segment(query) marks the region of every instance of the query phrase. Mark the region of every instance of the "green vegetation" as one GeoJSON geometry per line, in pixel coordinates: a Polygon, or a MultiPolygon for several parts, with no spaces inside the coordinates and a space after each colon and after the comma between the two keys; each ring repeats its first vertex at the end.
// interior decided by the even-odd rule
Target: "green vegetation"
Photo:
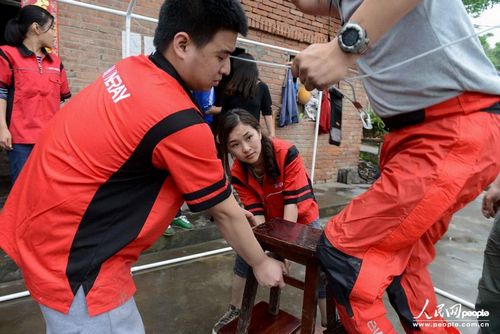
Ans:
{"type": "Polygon", "coordinates": [[[495,47],[491,48],[487,41],[488,37],[492,36],[492,34],[485,34],[487,35],[479,36],[479,38],[481,43],[483,47],[485,52],[488,57],[499,71],[500,71],[500,42],[496,43],[495,47]]]}
{"type": "Polygon", "coordinates": [[[496,4],[500,3],[500,0],[463,0],[463,2],[468,12],[474,17],[478,17],[483,11],[492,7],[496,4]]]}

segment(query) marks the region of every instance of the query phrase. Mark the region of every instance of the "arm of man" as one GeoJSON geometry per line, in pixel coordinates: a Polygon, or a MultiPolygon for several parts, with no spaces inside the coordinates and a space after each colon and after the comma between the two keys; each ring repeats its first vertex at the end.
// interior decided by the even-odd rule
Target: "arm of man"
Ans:
{"type": "Polygon", "coordinates": [[[327,16],[329,15],[334,16],[338,16],[338,12],[334,6],[329,4],[334,0],[293,0],[290,2],[294,3],[299,10],[307,14],[317,15],[322,16],[327,16]],[[331,12],[330,10],[331,7],[331,12]]]}
{"type": "Polygon", "coordinates": [[[217,159],[215,145],[211,131],[196,109],[183,111],[184,122],[186,126],[159,142],[154,150],[152,160],[155,167],[167,170],[183,197],[192,212],[207,211],[213,216],[216,223],[225,238],[253,269],[257,280],[260,284],[268,287],[279,285],[284,286],[282,274],[285,270],[282,263],[267,257],[255,238],[244,213],[235,200],[219,159],[217,159]]]}
{"type": "MultiPolygon", "coordinates": [[[[314,88],[323,89],[333,84],[346,77],[349,68],[354,66],[360,55],[356,54],[349,54],[342,51],[338,45],[338,41],[336,37],[334,40],[328,43],[318,44],[314,44],[308,47],[295,58],[292,67],[293,76],[299,77],[309,91],[314,88]]],[[[403,0],[399,1],[389,0],[365,0],[353,14],[350,20],[362,26],[367,32],[371,45],[373,45],[402,18],[417,6],[422,0],[403,0]]],[[[320,9],[324,7],[324,1],[300,1],[294,0],[294,2],[301,2],[301,8],[305,8],[305,10],[311,10],[312,6],[311,2],[317,2],[320,9]]]]}
{"type": "Polygon", "coordinates": [[[207,210],[214,219],[223,236],[241,257],[253,268],[254,274],[259,284],[269,287],[278,285],[283,288],[285,286],[282,275],[285,270],[284,264],[271,258],[266,255],[257,241],[253,233],[249,224],[247,223],[244,211],[238,205],[233,196],[207,210]]]}
{"type": "Polygon", "coordinates": [[[492,218],[496,215],[498,208],[500,205],[500,173],[492,184],[491,184],[489,189],[483,198],[482,207],[482,211],[483,215],[487,218],[492,218]]]}

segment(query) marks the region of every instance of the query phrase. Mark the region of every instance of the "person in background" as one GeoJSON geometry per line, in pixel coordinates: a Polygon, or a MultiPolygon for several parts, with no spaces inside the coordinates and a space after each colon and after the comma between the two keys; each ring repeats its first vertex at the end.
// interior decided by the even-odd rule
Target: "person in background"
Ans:
{"type": "Polygon", "coordinates": [[[211,89],[207,91],[193,92],[193,95],[204,116],[206,123],[212,126],[214,116],[219,114],[223,108],[215,105],[215,91],[213,86],[211,89]]]}
{"type": "Polygon", "coordinates": [[[59,109],[60,103],[71,96],[65,71],[62,63],[58,56],[47,50],[54,47],[56,38],[54,17],[43,8],[33,5],[29,5],[21,8],[16,18],[12,19],[7,23],[5,31],[5,39],[8,45],[0,46],[0,148],[7,150],[9,159],[11,180],[14,184],[42,131],[48,122],[59,109]]]}
{"type": "MultiPolygon", "coordinates": [[[[270,137],[263,133],[257,120],[253,115],[242,109],[233,109],[224,114],[220,120],[217,136],[220,142],[220,151],[227,171],[230,155],[235,160],[230,170],[232,184],[237,193],[244,208],[255,216],[255,225],[259,225],[273,218],[281,218],[295,223],[309,225],[314,228],[322,229],[319,223],[319,210],[307,172],[297,148],[289,142],[270,137]]],[[[224,326],[239,316],[249,265],[237,254],[235,262],[230,304],[227,311],[214,325],[213,332],[215,334],[224,326]]],[[[324,286],[320,287],[318,293],[322,324],[326,327],[326,295],[324,286]]]]}
{"type": "MultiPolygon", "coordinates": [[[[217,103],[221,105],[223,114],[235,108],[240,108],[245,110],[255,117],[259,123],[261,113],[264,119],[266,134],[272,138],[275,136],[275,123],[272,110],[272,100],[269,88],[264,82],[259,79],[259,72],[253,56],[247,53],[243,53],[233,59],[230,76],[225,84],[221,99],[217,103]]],[[[215,127],[218,128],[218,122],[215,127]]]]}
{"type": "Polygon", "coordinates": [[[480,326],[480,334],[493,334],[500,333],[500,210],[498,210],[500,206],[500,174],[499,174],[483,198],[482,207],[482,213],[487,218],[494,218],[492,229],[488,238],[484,254],[484,259],[482,275],[478,285],[478,295],[476,303],[476,312],[484,312],[478,318],[480,326]],[[488,315],[484,314],[488,311],[488,315]]]}
{"type": "Polygon", "coordinates": [[[304,13],[339,17],[342,24],[336,37],[330,42],[310,45],[296,56],[292,64],[292,71],[308,89],[324,89],[348,77],[351,68],[357,68],[374,112],[381,117],[390,131],[385,137],[380,159],[381,176],[368,190],[353,200],[328,223],[316,250],[332,287],[340,318],[348,333],[396,333],[383,302],[383,294],[387,294],[407,333],[459,333],[458,329],[445,321],[439,311],[432,281],[428,268],[435,256],[435,245],[447,230],[453,214],[476,197],[496,178],[500,171],[497,145],[500,141],[500,78],[495,68],[486,56],[461,0],[416,0],[291,0],[304,13]],[[412,56],[426,55],[409,61],[412,56]]]}
{"type": "Polygon", "coordinates": [[[186,216],[183,212],[181,208],[179,210],[169,226],[167,228],[163,234],[165,236],[170,237],[175,235],[176,233],[173,227],[174,226],[176,226],[184,230],[191,230],[195,227],[193,225],[186,216]]]}
{"type": "Polygon", "coordinates": [[[144,334],[144,326],[133,297],[136,290],[131,270],[139,255],[159,238],[185,201],[192,212],[208,211],[224,238],[251,266],[258,282],[265,286],[284,286],[283,275],[286,269],[283,263],[267,256],[253,234],[244,211],[235,200],[216,151],[212,133],[201,115],[191,94],[192,90],[207,90],[216,85],[230,70],[229,55],[234,51],[238,34],[246,35],[248,28],[245,14],[238,0],[167,0],[162,5],[154,38],[155,52],[149,56],[143,55],[125,58],[117,62],[67,103],[44,130],[22,172],[14,185],[0,214],[0,246],[19,266],[30,294],[40,306],[49,333],[144,334]]]}

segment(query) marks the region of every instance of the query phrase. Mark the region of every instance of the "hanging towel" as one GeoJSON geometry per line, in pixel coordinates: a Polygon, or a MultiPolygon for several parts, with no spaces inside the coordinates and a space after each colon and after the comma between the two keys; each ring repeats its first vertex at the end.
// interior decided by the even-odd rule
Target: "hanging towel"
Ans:
{"type": "Polygon", "coordinates": [[[285,78],[284,83],[282,87],[282,105],[279,120],[279,126],[283,127],[290,124],[299,122],[298,115],[296,97],[296,92],[293,80],[291,69],[288,69],[285,78]]]}
{"type": "Polygon", "coordinates": [[[319,122],[319,133],[321,134],[325,134],[330,132],[331,122],[331,114],[332,112],[330,100],[330,95],[329,91],[326,89],[323,91],[321,105],[321,110],[319,122]]]}

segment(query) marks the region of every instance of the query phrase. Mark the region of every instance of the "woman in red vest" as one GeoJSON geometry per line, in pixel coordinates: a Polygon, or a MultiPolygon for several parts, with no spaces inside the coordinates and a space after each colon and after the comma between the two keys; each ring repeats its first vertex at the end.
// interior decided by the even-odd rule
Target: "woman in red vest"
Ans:
{"type": "MultiPolygon", "coordinates": [[[[318,204],[315,199],[311,183],[301,157],[296,147],[292,143],[275,138],[270,138],[262,133],[259,123],[254,116],[242,109],[234,109],[223,115],[220,122],[217,135],[224,164],[228,171],[229,155],[235,160],[231,168],[231,182],[238,195],[243,206],[254,215],[256,226],[274,218],[280,218],[301,224],[309,225],[320,229],[318,204]]],[[[235,261],[231,300],[228,311],[223,315],[213,328],[213,333],[217,333],[221,328],[239,315],[247,275],[249,267],[238,255],[235,261]]],[[[326,323],[326,304],[324,286],[318,290],[322,323],[326,323]]]]}
{"type": "Polygon", "coordinates": [[[65,71],[59,57],[46,50],[55,47],[56,38],[54,17],[46,10],[37,6],[29,5],[22,8],[15,19],[11,19],[7,24],[5,32],[5,39],[8,45],[0,46],[0,148],[8,150],[11,178],[13,184],[16,179],[28,157],[42,130],[47,123],[59,109],[60,102],[71,96],[65,71]]]}

